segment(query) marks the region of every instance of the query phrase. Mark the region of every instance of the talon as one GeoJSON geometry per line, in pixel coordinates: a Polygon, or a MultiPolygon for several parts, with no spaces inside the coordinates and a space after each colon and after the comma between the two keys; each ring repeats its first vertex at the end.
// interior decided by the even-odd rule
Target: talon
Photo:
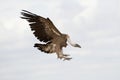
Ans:
{"type": "Polygon", "coordinates": [[[65,56],[69,56],[71,55],[65,54],[62,55],[65,56]]]}
{"type": "Polygon", "coordinates": [[[63,62],[64,61],[67,60],[71,60],[73,58],[64,58],[63,62]]]}

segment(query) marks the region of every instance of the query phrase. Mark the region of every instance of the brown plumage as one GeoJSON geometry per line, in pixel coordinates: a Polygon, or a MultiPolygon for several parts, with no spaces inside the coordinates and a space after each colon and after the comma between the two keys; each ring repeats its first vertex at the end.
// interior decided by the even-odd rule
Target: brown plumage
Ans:
{"type": "Polygon", "coordinates": [[[49,18],[45,18],[38,15],[37,15],[25,10],[22,10],[21,14],[24,16],[20,18],[25,19],[31,24],[29,24],[31,29],[33,32],[33,33],[38,40],[42,42],[44,42],[44,44],[40,43],[37,43],[33,46],[36,47],[43,52],[48,53],[56,53],[58,58],[66,60],[68,60],[73,59],[68,57],[70,55],[63,54],[62,49],[62,48],[67,46],[67,40],[72,46],[77,47],[81,47],[77,44],[75,44],[71,43],[69,36],[66,34],[62,34],[55,26],[49,18]]]}

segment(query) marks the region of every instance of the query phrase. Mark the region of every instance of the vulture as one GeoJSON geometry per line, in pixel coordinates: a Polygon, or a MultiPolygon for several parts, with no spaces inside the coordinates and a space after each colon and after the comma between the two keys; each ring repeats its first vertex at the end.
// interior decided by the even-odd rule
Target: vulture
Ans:
{"type": "Polygon", "coordinates": [[[40,42],[41,43],[35,43],[34,46],[35,47],[39,50],[41,51],[49,54],[56,53],[57,57],[58,58],[64,60],[70,60],[73,58],[69,57],[71,55],[65,54],[64,54],[62,49],[67,46],[67,41],[71,46],[80,48],[82,47],[78,44],[71,42],[70,36],[68,34],[64,34],[59,31],[55,26],[52,21],[48,18],[45,18],[36,14],[30,12],[26,10],[22,10],[21,13],[22,17],[20,18],[25,19],[29,22],[29,25],[31,29],[32,30],[34,35],[40,42]]]}

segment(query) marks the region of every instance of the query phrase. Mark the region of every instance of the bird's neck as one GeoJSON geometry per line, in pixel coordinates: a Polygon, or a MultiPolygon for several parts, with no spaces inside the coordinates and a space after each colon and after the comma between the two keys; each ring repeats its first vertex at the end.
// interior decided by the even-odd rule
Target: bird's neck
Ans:
{"type": "Polygon", "coordinates": [[[68,34],[67,36],[67,40],[70,45],[74,47],[76,43],[72,42],[68,34]]]}

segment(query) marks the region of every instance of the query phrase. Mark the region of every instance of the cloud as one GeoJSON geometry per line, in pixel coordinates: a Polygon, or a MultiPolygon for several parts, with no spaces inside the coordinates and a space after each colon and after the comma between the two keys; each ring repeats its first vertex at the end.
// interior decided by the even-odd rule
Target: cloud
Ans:
{"type": "Polygon", "coordinates": [[[0,9],[2,13],[1,12],[0,19],[0,46],[0,79],[3,80],[22,80],[20,79],[25,80],[27,79],[32,80],[42,79],[47,80],[49,79],[54,80],[63,80],[67,79],[71,80],[75,79],[94,80],[108,79],[111,80],[115,79],[118,80],[119,78],[120,57],[119,53],[120,51],[119,47],[120,43],[120,38],[119,33],[120,25],[119,20],[120,22],[120,17],[119,13],[120,13],[118,0],[82,0],[59,0],[61,1],[53,0],[48,0],[32,1],[28,0],[24,1],[23,0],[17,1],[18,0],[9,1],[4,0],[1,4],[2,7],[0,9]],[[33,44],[38,41],[33,35],[29,28],[28,24],[26,21],[19,18],[21,9],[26,9],[30,11],[45,17],[49,17],[54,22],[58,29],[62,32],[68,33],[71,37],[73,41],[75,41],[81,45],[83,47],[80,49],[74,48],[69,46],[68,48],[64,49],[64,52],[67,53],[71,54],[72,60],[68,62],[69,61],[63,61],[56,59],[56,55],[55,54],[51,55],[45,54],[41,52],[34,48],[33,49],[33,44]],[[87,77],[85,76],[88,75],[87,77]]]}

